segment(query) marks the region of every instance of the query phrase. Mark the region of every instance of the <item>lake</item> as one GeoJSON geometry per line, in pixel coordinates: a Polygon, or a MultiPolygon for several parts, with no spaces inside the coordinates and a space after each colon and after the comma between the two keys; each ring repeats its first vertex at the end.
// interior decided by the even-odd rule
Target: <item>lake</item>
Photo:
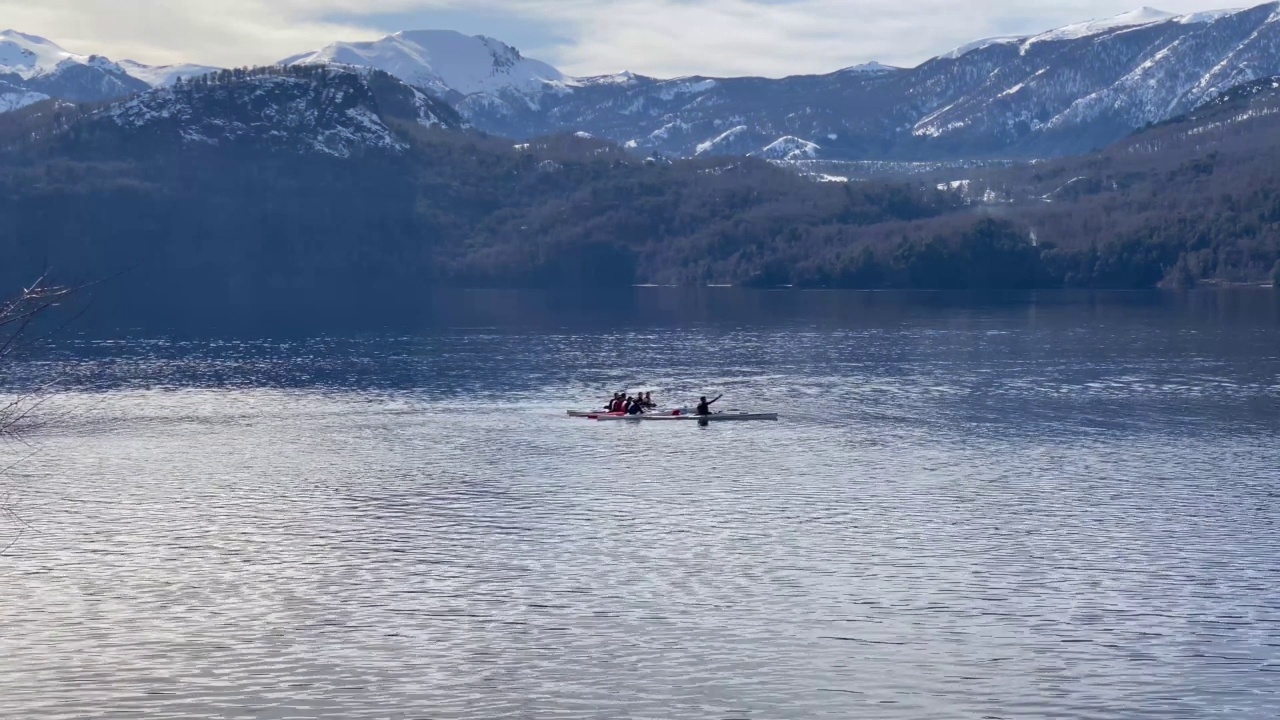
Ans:
{"type": "Polygon", "coordinates": [[[442,293],[386,323],[339,315],[228,316],[200,331],[99,321],[13,368],[9,390],[50,381],[63,390],[39,409],[27,442],[3,445],[3,490],[18,518],[0,518],[0,609],[0,691],[6,717],[293,718],[1276,718],[1280,701],[1280,293],[966,295],[639,289],[594,296],[517,292],[442,293]],[[565,417],[625,388],[674,404],[724,392],[723,407],[781,413],[779,423],[602,423],[565,417]]]}

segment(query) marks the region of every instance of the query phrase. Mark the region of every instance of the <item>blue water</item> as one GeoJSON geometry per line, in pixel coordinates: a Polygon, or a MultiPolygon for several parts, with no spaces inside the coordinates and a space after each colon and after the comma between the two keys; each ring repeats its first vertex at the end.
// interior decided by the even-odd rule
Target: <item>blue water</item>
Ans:
{"type": "Polygon", "coordinates": [[[6,444],[3,483],[14,517],[0,519],[0,584],[0,689],[6,716],[41,719],[108,715],[160,717],[1129,718],[1271,718],[1280,715],[1280,442],[1280,300],[1270,293],[954,296],[926,294],[693,292],[647,289],[600,297],[503,292],[443,293],[429,306],[387,318],[229,316],[197,329],[177,323],[115,327],[106,317],[13,369],[10,390],[51,382],[61,391],[40,407],[26,443],[6,444]],[[781,413],[781,422],[709,425],[600,423],[565,417],[625,388],[675,403],[723,391],[725,407],[781,413]]]}

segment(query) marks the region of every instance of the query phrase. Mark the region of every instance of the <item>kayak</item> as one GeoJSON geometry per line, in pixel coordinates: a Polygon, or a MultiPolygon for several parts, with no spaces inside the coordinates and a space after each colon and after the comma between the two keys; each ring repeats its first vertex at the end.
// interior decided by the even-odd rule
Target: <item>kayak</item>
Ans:
{"type": "Polygon", "coordinates": [[[777,413],[761,413],[726,412],[703,416],[690,414],[672,415],[645,414],[639,415],[607,414],[601,414],[589,416],[593,419],[604,421],[707,421],[715,422],[734,421],[776,421],[780,418],[777,413]]]}
{"type": "MultiPolygon", "coordinates": [[[[616,413],[606,412],[602,410],[590,411],[579,411],[572,410],[567,411],[568,417],[579,418],[595,418],[606,415],[623,415],[623,413],[616,413]]],[[[658,409],[647,411],[645,415],[652,415],[657,416],[664,415],[666,416],[692,414],[693,410],[686,408],[677,408],[675,409],[658,409]]]]}

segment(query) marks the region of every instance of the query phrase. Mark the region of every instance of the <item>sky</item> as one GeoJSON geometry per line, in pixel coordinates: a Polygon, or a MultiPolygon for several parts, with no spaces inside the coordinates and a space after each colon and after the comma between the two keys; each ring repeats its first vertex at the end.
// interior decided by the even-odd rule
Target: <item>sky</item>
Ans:
{"type": "MultiPolygon", "coordinates": [[[[822,73],[869,61],[910,67],[967,42],[991,36],[1020,35],[1139,9],[1125,0],[671,0],[0,0],[0,21],[16,30],[45,37],[71,51],[156,64],[191,62],[227,67],[266,64],[340,40],[368,40],[407,29],[448,29],[494,37],[517,47],[525,56],[549,62],[569,74],[583,76],[628,71],[660,77],[700,74],[718,76],[822,73]]],[[[1164,0],[1158,8],[1179,13],[1217,8],[1212,0],[1164,0]]]]}

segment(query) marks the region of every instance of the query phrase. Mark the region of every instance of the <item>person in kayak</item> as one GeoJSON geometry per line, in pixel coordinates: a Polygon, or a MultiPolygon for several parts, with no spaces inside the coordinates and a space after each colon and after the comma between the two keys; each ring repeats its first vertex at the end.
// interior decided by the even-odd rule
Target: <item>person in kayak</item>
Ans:
{"type": "Polygon", "coordinates": [[[656,408],[656,404],[653,401],[651,397],[651,392],[647,392],[644,394],[643,403],[645,409],[651,409],[656,408]]]}
{"type": "Polygon", "coordinates": [[[642,401],[638,398],[637,398],[630,402],[627,408],[626,413],[631,416],[642,414],[645,410],[642,401]]]}
{"type": "Polygon", "coordinates": [[[707,416],[711,414],[710,406],[724,396],[721,395],[709,402],[705,396],[701,397],[698,405],[696,409],[696,414],[700,416],[707,416]]]}

